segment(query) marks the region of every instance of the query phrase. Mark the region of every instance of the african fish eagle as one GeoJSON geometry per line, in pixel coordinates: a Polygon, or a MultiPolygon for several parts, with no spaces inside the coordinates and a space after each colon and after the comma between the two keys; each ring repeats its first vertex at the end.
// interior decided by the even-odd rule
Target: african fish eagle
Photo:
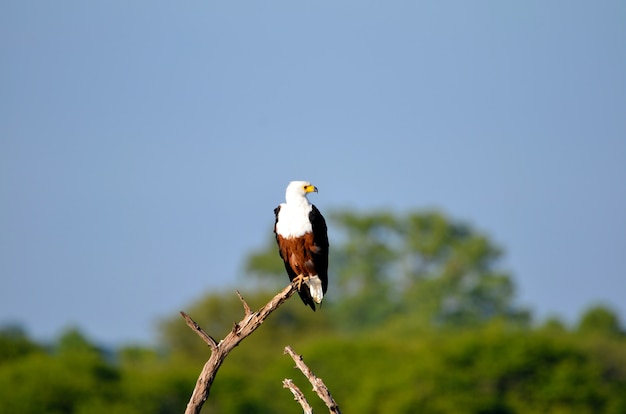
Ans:
{"type": "Polygon", "coordinates": [[[318,209],[307,200],[307,194],[319,191],[316,187],[305,181],[291,181],[286,189],[286,202],[279,205],[274,211],[276,219],[274,230],[280,254],[290,279],[297,286],[299,294],[304,304],[309,306],[315,311],[315,303],[320,304],[327,290],[328,280],[327,270],[329,245],[325,220],[318,209]]]}

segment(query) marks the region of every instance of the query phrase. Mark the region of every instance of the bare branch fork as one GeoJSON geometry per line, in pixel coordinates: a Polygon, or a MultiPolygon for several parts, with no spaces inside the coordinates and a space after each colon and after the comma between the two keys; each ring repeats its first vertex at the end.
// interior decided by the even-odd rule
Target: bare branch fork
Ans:
{"type": "MultiPolygon", "coordinates": [[[[284,350],[285,354],[289,354],[296,364],[296,366],[310,382],[313,387],[313,389],[319,397],[327,406],[330,414],[341,414],[340,409],[322,380],[313,373],[304,362],[302,356],[295,353],[295,351],[288,345],[284,350]]],[[[305,414],[313,413],[311,407],[298,387],[289,379],[285,379],[283,382],[283,387],[289,389],[293,394],[295,399],[302,407],[305,414]]]]}
{"type": "Polygon", "coordinates": [[[264,321],[268,316],[295,293],[297,288],[290,284],[256,312],[252,311],[239,292],[237,294],[243,305],[245,314],[243,319],[239,323],[235,323],[230,333],[223,339],[219,343],[202,329],[190,316],[183,312],[181,314],[190,328],[196,332],[211,349],[211,356],[204,366],[199,376],[189,402],[186,407],[185,414],[198,414],[209,395],[210,388],[218,370],[227,355],[245,338],[254,332],[264,321]]]}

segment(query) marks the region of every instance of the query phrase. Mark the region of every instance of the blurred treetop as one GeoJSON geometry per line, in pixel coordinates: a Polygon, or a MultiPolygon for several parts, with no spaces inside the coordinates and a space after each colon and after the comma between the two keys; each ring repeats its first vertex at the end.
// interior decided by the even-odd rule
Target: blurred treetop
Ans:
{"type": "MultiPolygon", "coordinates": [[[[525,324],[529,322],[529,313],[514,304],[514,284],[510,275],[498,266],[501,252],[487,237],[466,224],[454,222],[438,212],[410,212],[402,215],[389,212],[356,213],[351,211],[337,211],[329,214],[330,254],[328,300],[333,302],[337,318],[345,327],[356,328],[375,325],[399,315],[410,316],[414,323],[435,326],[476,326],[496,318],[502,318],[512,323],[525,324]]],[[[246,263],[246,272],[270,286],[285,282],[284,270],[278,258],[274,238],[268,238],[267,245],[249,256],[246,263]]]]}

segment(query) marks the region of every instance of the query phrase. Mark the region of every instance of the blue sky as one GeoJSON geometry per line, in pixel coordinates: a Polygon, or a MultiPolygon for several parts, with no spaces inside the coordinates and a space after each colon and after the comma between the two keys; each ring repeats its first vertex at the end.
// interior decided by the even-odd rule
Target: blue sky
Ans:
{"type": "Polygon", "coordinates": [[[390,1],[136,2],[6,1],[0,9],[0,323],[19,323],[37,338],[49,339],[75,324],[96,340],[108,344],[154,340],[157,319],[172,316],[203,294],[243,285],[242,262],[248,253],[266,242],[273,222],[272,210],[283,198],[287,181],[306,178],[321,189],[311,200],[323,211],[339,208],[411,210],[438,207],[455,219],[469,222],[506,250],[503,266],[515,276],[519,302],[530,307],[538,319],[555,314],[571,322],[588,306],[602,301],[626,318],[626,3],[621,1],[431,2],[390,1]]]}

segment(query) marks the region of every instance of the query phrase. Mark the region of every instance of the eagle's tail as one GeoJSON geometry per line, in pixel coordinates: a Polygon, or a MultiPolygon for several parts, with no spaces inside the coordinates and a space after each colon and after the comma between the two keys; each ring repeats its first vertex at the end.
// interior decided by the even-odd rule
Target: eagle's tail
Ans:
{"type": "Polygon", "coordinates": [[[322,303],[323,296],[323,292],[321,280],[316,274],[315,276],[311,276],[306,279],[304,283],[309,287],[309,291],[314,302],[318,304],[322,303]]]}

